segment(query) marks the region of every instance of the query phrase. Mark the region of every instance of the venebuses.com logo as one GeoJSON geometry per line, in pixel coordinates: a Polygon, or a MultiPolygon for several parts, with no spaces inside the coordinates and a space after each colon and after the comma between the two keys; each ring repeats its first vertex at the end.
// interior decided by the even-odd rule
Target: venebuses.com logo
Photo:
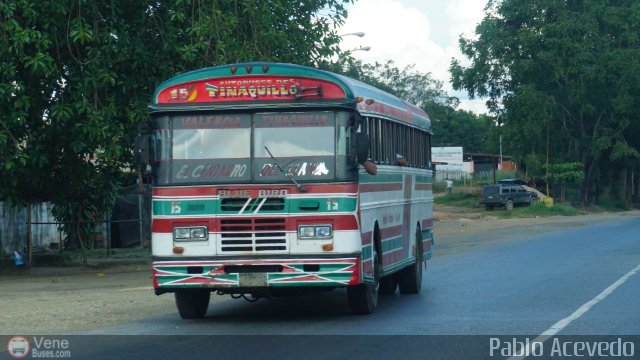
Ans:
{"type": "Polygon", "coordinates": [[[6,347],[9,355],[15,358],[24,358],[28,356],[32,358],[70,358],[71,354],[69,340],[56,338],[55,339],[42,336],[36,336],[29,338],[22,336],[14,336],[9,339],[6,347]]]}
{"type": "Polygon", "coordinates": [[[30,347],[30,342],[26,337],[22,336],[14,336],[8,341],[7,348],[8,353],[15,358],[22,358],[26,357],[29,353],[30,347]]]}

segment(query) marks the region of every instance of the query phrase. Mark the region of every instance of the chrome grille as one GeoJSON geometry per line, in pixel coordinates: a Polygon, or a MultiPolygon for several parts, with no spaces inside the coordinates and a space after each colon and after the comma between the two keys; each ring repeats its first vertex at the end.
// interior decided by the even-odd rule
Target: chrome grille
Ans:
{"type": "Polygon", "coordinates": [[[219,248],[222,253],[247,252],[287,252],[288,250],[284,218],[258,218],[256,219],[224,219],[220,220],[220,227],[221,231],[219,248]]]}
{"type": "Polygon", "coordinates": [[[220,205],[222,212],[231,213],[255,213],[281,211],[285,210],[285,199],[282,197],[250,198],[234,197],[232,198],[222,198],[220,205]]]}

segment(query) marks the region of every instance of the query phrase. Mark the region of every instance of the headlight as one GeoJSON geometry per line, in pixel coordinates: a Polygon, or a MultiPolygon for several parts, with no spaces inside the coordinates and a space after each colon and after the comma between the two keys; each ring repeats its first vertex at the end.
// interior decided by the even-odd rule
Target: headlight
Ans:
{"type": "Polygon", "coordinates": [[[326,239],[332,237],[332,225],[300,225],[298,228],[298,237],[301,239],[326,239]]]}
{"type": "Polygon", "coordinates": [[[174,238],[177,239],[189,239],[190,237],[190,228],[175,228],[174,231],[174,238]]]}
{"type": "Polygon", "coordinates": [[[202,239],[206,238],[207,234],[206,228],[202,227],[197,227],[199,228],[191,228],[191,238],[198,239],[202,239]]]}
{"type": "Polygon", "coordinates": [[[205,226],[199,226],[195,227],[182,227],[174,228],[173,233],[175,241],[202,241],[207,240],[208,236],[208,228],[205,226]]]}

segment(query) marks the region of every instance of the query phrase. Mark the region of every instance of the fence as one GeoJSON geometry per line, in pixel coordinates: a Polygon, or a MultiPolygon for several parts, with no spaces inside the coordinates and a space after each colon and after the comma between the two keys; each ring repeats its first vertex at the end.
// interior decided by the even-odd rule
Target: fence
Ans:
{"type": "MultiPolygon", "coordinates": [[[[29,219],[33,222],[55,222],[52,213],[53,204],[46,202],[31,205],[29,215],[29,208],[25,207],[12,207],[0,201],[0,257],[11,254],[15,251],[26,252],[27,244],[27,238],[29,235],[29,228],[27,224],[29,219]]],[[[62,239],[62,234],[58,231],[57,226],[31,226],[31,243],[33,248],[49,248],[51,244],[60,243],[62,239]]]]}
{"type": "MultiPolygon", "coordinates": [[[[12,207],[0,202],[0,258],[12,255],[14,251],[19,251],[26,255],[30,252],[41,252],[49,250],[62,250],[65,246],[65,235],[59,231],[60,223],[56,221],[52,214],[53,205],[49,203],[39,203],[33,204],[29,207],[12,207]]],[[[139,194],[137,184],[129,187],[122,189],[112,210],[105,214],[104,220],[94,221],[95,230],[92,234],[90,248],[129,247],[147,247],[146,240],[150,238],[150,217],[151,199],[149,189],[145,189],[144,194],[139,194]]]]}

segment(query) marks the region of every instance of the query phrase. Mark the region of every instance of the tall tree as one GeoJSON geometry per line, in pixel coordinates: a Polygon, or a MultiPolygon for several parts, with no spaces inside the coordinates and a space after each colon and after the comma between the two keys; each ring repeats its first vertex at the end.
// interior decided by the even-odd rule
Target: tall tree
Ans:
{"type": "Polygon", "coordinates": [[[543,0],[534,2],[519,0],[489,0],[483,20],[476,29],[476,39],[460,38],[460,48],[472,64],[466,67],[456,60],[452,61],[451,70],[454,89],[467,89],[470,96],[488,97],[488,104],[491,109],[502,114],[505,130],[511,133],[510,140],[522,157],[535,153],[545,153],[548,143],[556,161],[581,161],[584,175],[581,187],[581,201],[587,205],[591,200],[596,181],[605,179],[599,176],[609,165],[604,159],[607,155],[637,158],[637,149],[631,139],[630,127],[638,120],[640,79],[640,5],[637,1],[591,0],[543,0]]]}
{"type": "MultiPolygon", "coordinates": [[[[0,4],[0,179],[0,200],[16,204],[46,200],[55,202],[57,218],[62,221],[93,220],[112,202],[120,179],[121,169],[130,164],[132,139],[136,131],[136,125],[147,118],[147,105],[155,87],[162,81],[184,71],[227,63],[250,61],[272,61],[314,64],[336,53],[338,39],[336,28],[346,17],[344,3],[351,0],[323,0],[223,1],[201,0],[137,1],[122,0],[102,1],[76,0],[43,1],[29,0],[2,0],[0,4]]],[[[66,228],[68,234],[81,233],[80,229],[66,228]]]]}

